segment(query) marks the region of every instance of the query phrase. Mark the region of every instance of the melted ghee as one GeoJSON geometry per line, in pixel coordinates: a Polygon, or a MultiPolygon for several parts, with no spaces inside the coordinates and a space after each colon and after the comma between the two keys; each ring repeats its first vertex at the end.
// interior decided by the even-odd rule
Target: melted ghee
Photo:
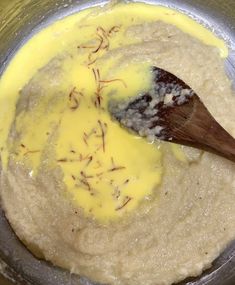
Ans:
{"type": "MultiPolygon", "coordinates": [[[[92,215],[100,221],[107,221],[121,216],[125,213],[133,210],[147,197],[152,194],[161,182],[162,173],[161,150],[123,130],[114,122],[110,118],[107,111],[107,102],[111,95],[126,98],[149,89],[151,80],[148,63],[138,64],[131,64],[127,67],[122,68],[115,65],[117,59],[113,58],[100,64],[97,60],[110,50],[136,42],[136,39],[126,38],[125,33],[126,28],[134,24],[160,20],[174,25],[204,42],[219,49],[222,57],[226,57],[229,53],[225,43],[205,28],[185,15],[167,8],[138,3],[121,4],[112,7],[92,8],[81,12],[54,23],[37,34],[24,45],[13,59],[0,80],[0,146],[3,165],[6,171],[9,152],[15,153],[15,160],[23,162],[30,168],[32,173],[36,176],[42,162],[44,151],[53,145],[53,154],[49,154],[49,159],[52,167],[59,166],[63,172],[63,180],[67,190],[76,205],[82,207],[86,215],[92,215]],[[61,80],[49,88],[46,80],[42,84],[46,90],[46,96],[42,96],[37,104],[28,111],[22,111],[16,118],[16,129],[21,135],[20,140],[10,145],[7,139],[15,114],[15,107],[21,90],[40,69],[58,56],[62,58],[61,63],[61,80]]],[[[185,161],[184,155],[176,145],[171,148],[177,159],[185,161]]]]}

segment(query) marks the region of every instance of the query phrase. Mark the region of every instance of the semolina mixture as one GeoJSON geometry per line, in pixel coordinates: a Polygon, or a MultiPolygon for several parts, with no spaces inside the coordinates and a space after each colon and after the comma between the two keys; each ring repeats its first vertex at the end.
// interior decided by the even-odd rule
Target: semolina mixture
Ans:
{"type": "Polygon", "coordinates": [[[140,3],[119,3],[85,10],[55,22],[31,38],[16,54],[0,80],[0,134],[1,168],[0,189],[1,203],[10,222],[17,235],[34,254],[68,270],[104,284],[125,285],[170,285],[187,277],[200,275],[235,237],[235,165],[227,160],[199,150],[162,142],[151,143],[122,129],[117,122],[113,121],[108,111],[108,104],[111,99],[129,98],[150,90],[152,81],[151,66],[157,66],[173,73],[193,88],[219,123],[235,137],[234,117],[235,97],[224,69],[224,60],[229,53],[226,44],[205,28],[187,16],[168,8],[140,3]]]}

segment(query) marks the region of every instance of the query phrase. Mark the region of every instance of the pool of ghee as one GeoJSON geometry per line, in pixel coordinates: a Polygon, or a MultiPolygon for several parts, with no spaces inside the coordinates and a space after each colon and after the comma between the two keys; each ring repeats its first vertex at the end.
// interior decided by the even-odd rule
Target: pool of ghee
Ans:
{"type": "MultiPolygon", "coordinates": [[[[160,20],[174,25],[205,43],[217,47],[220,51],[221,57],[225,57],[229,54],[225,43],[208,30],[184,14],[168,8],[140,3],[119,3],[112,7],[96,8],[91,8],[65,18],[52,24],[31,38],[18,52],[12,60],[0,80],[0,140],[1,158],[6,172],[9,152],[15,152],[14,160],[22,162],[31,169],[31,174],[36,176],[42,162],[42,154],[48,146],[48,138],[56,127],[56,139],[52,142],[56,157],[50,158],[52,167],[60,166],[63,172],[63,180],[67,190],[76,205],[81,207],[86,215],[91,215],[101,221],[106,221],[118,218],[127,212],[134,210],[147,197],[153,193],[161,182],[162,173],[161,150],[139,138],[126,132],[110,119],[107,109],[107,105],[110,94],[115,94],[121,97],[130,97],[148,89],[151,83],[151,77],[148,63],[135,63],[123,68],[114,69],[116,58],[110,59],[100,65],[98,59],[111,50],[122,46],[134,43],[138,40],[125,37],[125,30],[131,25],[160,20]],[[17,131],[22,134],[20,140],[10,146],[7,139],[15,116],[15,110],[17,101],[23,88],[38,71],[52,60],[63,54],[63,60],[61,64],[63,75],[61,82],[55,84],[63,96],[59,96],[49,111],[47,110],[56,95],[54,88],[48,88],[46,96],[42,97],[37,105],[29,111],[21,112],[15,123],[17,131]]],[[[186,161],[179,147],[172,146],[173,153],[180,161],[186,161]]],[[[45,89],[47,84],[45,79],[45,89]]]]}

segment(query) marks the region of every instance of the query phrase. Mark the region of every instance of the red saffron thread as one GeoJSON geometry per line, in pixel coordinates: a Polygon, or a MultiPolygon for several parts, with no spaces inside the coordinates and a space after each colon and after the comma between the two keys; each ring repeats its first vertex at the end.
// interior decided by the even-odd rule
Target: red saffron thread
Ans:
{"type": "Polygon", "coordinates": [[[117,166],[119,167],[114,167],[108,170],[108,172],[118,171],[119,170],[126,169],[126,167],[122,166],[117,166]]]}
{"type": "Polygon", "coordinates": [[[132,199],[131,197],[126,197],[128,198],[126,202],[121,206],[115,209],[115,211],[118,211],[124,208],[132,199]]]}
{"type": "Polygon", "coordinates": [[[98,123],[100,127],[101,133],[102,144],[103,152],[105,152],[105,134],[103,126],[100,120],[98,120],[98,123]]]}
{"type": "Polygon", "coordinates": [[[30,150],[26,152],[25,151],[24,156],[25,156],[29,154],[39,153],[40,151],[41,150],[36,150],[30,151],[30,150]]]}
{"type": "Polygon", "coordinates": [[[112,79],[110,80],[100,80],[100,83],[109,83],[117,81],[121,82],[124,86],[126,88],[127,88],[127,84],[123,81],[125,80],[119,79],[112,79]]]}

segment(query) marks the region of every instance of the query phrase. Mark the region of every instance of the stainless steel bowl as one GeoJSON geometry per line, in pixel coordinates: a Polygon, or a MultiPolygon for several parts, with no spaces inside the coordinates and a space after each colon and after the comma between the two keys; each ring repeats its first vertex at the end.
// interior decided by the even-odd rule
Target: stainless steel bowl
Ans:
{"type": "MultiPolygon", "coordinates": [[[[4,70],[12,57],[22,44],[33,34],[43,27],[47,25],[55,19],[60,18],[90,6],[99,5],[106,1],[98,0],[23,0],[0,0],[0,75],[4,70]]],[[[4,274],[14,280],[19,284],[42,285],[69,285],[78,284],[89,285],[94,284],[85,279],[74,276],[46,262],[38,260],[25,248],[17,238],[8,223],[1,208],[0,211],[0,271],[1,269],[1,259],[4,263],[4,274]]],[[[220,35],[229,43],[232,48],[235,43],[235,0],[151,0],[149,1],[141,0],[150,3],[159,4],[179,9],[185,12],[211,28],[216,33],[220,35]]],[[[235,241],[225,251],[214,263],[211,269],[207,271],[200,277],[186,280],[179,285],[235,285],[235,241]]],[[[226,62],[227,71],[231,78],[235,78],[234,72],[235,58],[232,51],[226,62]]]]}

